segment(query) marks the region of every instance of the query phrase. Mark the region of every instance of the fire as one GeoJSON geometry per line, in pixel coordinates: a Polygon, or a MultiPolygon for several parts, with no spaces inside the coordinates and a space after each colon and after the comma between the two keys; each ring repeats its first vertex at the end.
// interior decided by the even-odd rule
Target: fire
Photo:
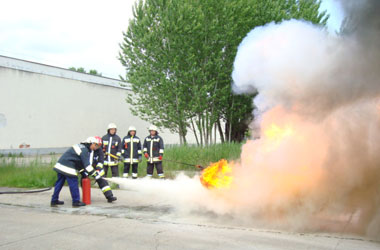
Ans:
{"type": "Polygon", "coordinates": [[[232,170],[228,163],[225,159],[224,159],[212,164],[203,170],[201,175],[200,180],[203,186],[210,189],[215,188],[228,188],[230,185],[233,179],[232,174],[232,170]]]}
{"type": "Polygon", "coordinates": [[[292,127],[291,126],[287,126],[281,127],[274,123],[272,123],[269,127],[264,130],[264,136],[267,140],[266,150],[268,151],[272,151],[276,149],[281,143],[285,138],[290,137],[294,135],[294,131],[292,127]]]}
{"type": "Polygon", "coordinates": [[[285,137],[290,136],[293,134],[293,130],[292,128],[288,126],[289,127],[282,128],[277,125],[273,123],[272,123],[270,127],[264,131],[265,136],[268,138],[273,140],[278,141],[285,137]]]}

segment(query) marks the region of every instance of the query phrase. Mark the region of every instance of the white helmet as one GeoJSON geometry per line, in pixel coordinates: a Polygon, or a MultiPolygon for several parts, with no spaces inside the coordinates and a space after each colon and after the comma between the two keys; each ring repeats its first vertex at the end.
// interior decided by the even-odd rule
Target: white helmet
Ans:
{"type": "Polygon", "coordinates": [[[128,128],[128,132],[132,131],[136,131],[136,128],[134,126],[131,126],[128,128]]]}
{"type": "Polygon", "coordinates": [[[151,125],[148,130],[150,131],[154,130],[152,131],[157,131],[157,127],[155,125],[151,125]]]}
{"type": "Polygon", "coordinates": [[[93,137],[88,137],[85,142],[88,143],[92,144],[93,143],[100,145],[102,144],[102,139],[100,137],[96,136],[91,136],[93,137]]]}
{"type": "Polygon", "coordinates": [[[111,122],[108,126],[108,129],[117,129],[117,128],[116,124],[112,123],[111,122]]]}

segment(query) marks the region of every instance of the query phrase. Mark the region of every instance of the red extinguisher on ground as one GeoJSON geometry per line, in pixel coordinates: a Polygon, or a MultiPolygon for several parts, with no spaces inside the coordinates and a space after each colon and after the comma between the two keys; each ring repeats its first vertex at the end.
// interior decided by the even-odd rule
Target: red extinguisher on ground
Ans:
{"type": "Polygon", "coordinates": [[[83,202],[87,205],[91,204],[91,182],[90,178],[83,178],[82,181],[82,198],[83,202]]]}

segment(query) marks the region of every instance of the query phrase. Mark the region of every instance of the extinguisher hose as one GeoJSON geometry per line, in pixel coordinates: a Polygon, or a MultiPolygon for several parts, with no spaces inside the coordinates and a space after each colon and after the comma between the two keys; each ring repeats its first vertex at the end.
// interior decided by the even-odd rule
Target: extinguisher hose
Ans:
{"type": "Polygon", "coordinates": [[[21,194],[36,193],[48,191],[52,189],[52,187],[47,187],[49,188],[39,189],[31,190],[9,191],[0,191],[0,194],[21,194]]]}

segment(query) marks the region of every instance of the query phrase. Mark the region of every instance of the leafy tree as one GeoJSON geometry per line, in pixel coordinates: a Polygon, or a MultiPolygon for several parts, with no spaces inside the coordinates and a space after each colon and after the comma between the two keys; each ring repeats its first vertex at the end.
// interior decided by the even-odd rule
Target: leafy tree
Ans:
{"type": "Polygon", "coordinates": [[[251,99],[255,96],[233,95],[231,88],[233,64],[238,46],[247,33],[256,26],[260,26],[272,21],[279,22],[283,20],[294,18],[307,20],[316,24],[325,25],[328,17],[325,12],[319,13],[320,0],[238,0],[234,1],[226,0],[141,0],[135,4],[133,11],[134,17],[130,22],[128,29],[123,35],[119,57],[120,61],[126,68],[127,72],[125,80],[131,84],[132,89],[136,94],[126,100],[132,105],[132,112],[144,119],[171,130],[179,133],[181,142],[186,142],[186,137],[188,130],[192,130],[199,144],[207,144],[212,142],[212,131],[218,130],[222,141],[241,141],[248,128],[248,124],[252,118],[253,105],[251,99]]]}

